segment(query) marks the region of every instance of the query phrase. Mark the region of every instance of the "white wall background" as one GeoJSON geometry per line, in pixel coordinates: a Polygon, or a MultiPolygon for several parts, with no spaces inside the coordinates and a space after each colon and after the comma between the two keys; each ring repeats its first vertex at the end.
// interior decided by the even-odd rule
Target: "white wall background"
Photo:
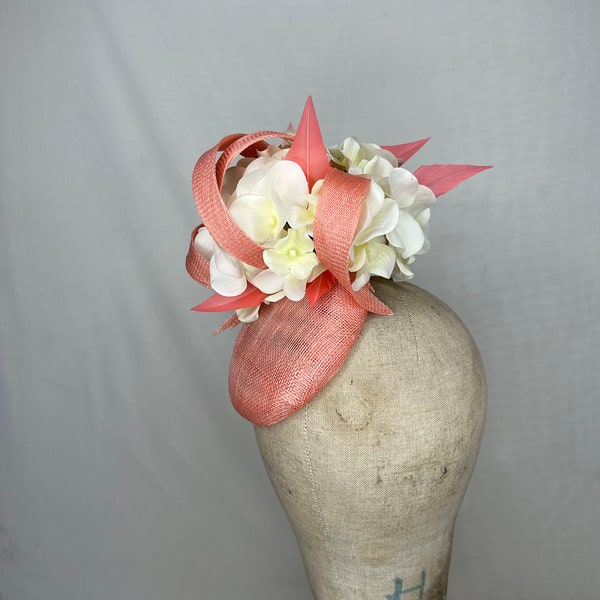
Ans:
{"type": "Polygon", "coordinates": [[[457,524],[448,600],[597,599],[600,546],[599,260],[600,204],[598,197],[600,4],[594,0],[364,2],[135,0],[0,0],[0,599],[8,600],[310,599],[295,541],[264,472],[250,426],[233,412],[227,396],[227,368],[235,333],[210,336],[222,318],[188,311],[209,295],[186,275],[184,264],[190,230],[198,223],[189,182],[197,156],[228,132],[285,128],[290,119],[297,123],[306,96],[312,92],[327,143],[336,143],[349,134],[385,145],[434,136],[408,166],[440,162],[496,165],[443,198],[433,212],[432,251],[417,261],[415,282],[445,300],[462,316],[480,346],[489,377],[489,418],[479,461],[457,524]]]}

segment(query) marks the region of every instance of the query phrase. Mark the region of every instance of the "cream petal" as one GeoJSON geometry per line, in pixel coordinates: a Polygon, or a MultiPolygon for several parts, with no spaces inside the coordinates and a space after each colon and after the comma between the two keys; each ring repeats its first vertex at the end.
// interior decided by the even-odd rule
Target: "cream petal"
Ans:
{"type": "Polygon", "coordinates": [[[234,278],[245,278],[242,262],[218,246],[215,246],[215,251],[213,256],[213,260],[216,268],[224,275],[234,278]]]}
{"type": "Polygon", "coordinates": [[[309,226],[314,221],[314,217],[307,208],[298,206],[292,206],[289,211],[287,220],[291,227],[295,229],[298,229],[309,226]]]}
{"type": "Polygon", "coordinates": [[[316,267],[319,261],[315,253],[311,252],[303,255],[297,260],[289,264],[289,270],[291,275],[298,279],[302,279],[307,280],[311,274],[314,267],[316,267]]]}
{"type": "Polygon", "coordinates": [[[392,195],[400,208],[405,208],[411,206],[415,199],[418,188],[418,182],[415,176],[405,169],[400,167],[391,170],[389,177],[390,187],[392,195]]]}
{"type": "MultiPolygon", "coordinates": [[[[283,199],[287,205],[304,205],[304,197],[309,191],[305,175],[300,166],[292,161],[268,159],[272,162],[264,168],[250,170],[251,166],[247,168],[247,174],[240,181],[238,185],[238,196],[245,193],[261,194],[270,198],[275,192],[283,199]]],[[[266,159],[261,158],[254,162],[266,159]]]]}
{"type": "Polygon", "coordinates": [[[350,163],[355,164],[361,161],[363,157],[361,146],[357,139],[353,137],[348,137],[341,143],[340,148],[343,155],[347,158],[350,163]]]}
{"type": "Polygon", "coordinates": [[[351,250],[350,259],[350,263],[349,272],[356,272],[363,268],[367,261],[367,255],[366,251],[365,246],[354,246],[351,250]]]}
{"type": "Polygon", "coordinates": [[[426,225],[428,225],[430,219],[431,211],[429,208],[426,208],[418,213],[417,215],[413,214],[413,215],[421,227],[424,229],[426,225]]]}
{"type": "Polygon", "coordinates": [[[436,202],[436,198],[434,194],[431,189],[423,185],[419,185],[415,197],[415,199],[412,206],[416,207],[419,206],[431,206],[436,202]]]}
{"type": "Polygon", "coordinates": [[[394,199],[390,198],[385,198],[382,207],[374,216],[369,225],[359,232],[354,241],[354,245],[360,245],[368,242],[378,236],[386,234],[395,229],[398,221],[399,213],[399,209],[394,199]]]}
{"type": "Polygon", "coordinates": [[[295,301],[299,301],[304,297],[306,288],[306,280],[297,279],[291,275],[290,275],[285,278],[283,283],[283,287],[285,294],[290,300],[295,301]]]}
{"type": "Polygon", "coordinates": [[[282,289],[280,291],[273,294],[268,295],[263,302],[268,303],[275,302],[285,297],[285,293],[282,289]]]}
{"type": "Polygon", "coordinates": [[[259,244],[274,243],[282,230],[285,223],[281,218],[277,207],[271,198],[257,194],[245,194],[234,199],[230,207],[230,213],[242,230],[254,241],[259,244]]]}
{"type": "Polygon", "coordinates": [[[309,193],[308,184],[304,173],[299,165],[294,162],[285,160],[278,162],[271,170],[272,186],[285,201],[288,206],[305,206],[305,196],[309,193]]]}
{"type": "Polygon", "coordinates": [[[358,271],[354,280],[351,286],[354,292],[358,292],[370,279],[370,274],[368,270],[365,266],[358,271]]]}
{"type": "Polygon", "coordinates": [[[367,245],[368,265],[368,269],[371,274],[380,276],[386,278],[390,277],[394,267],[396,259],[396,253],[392,248],[385,244],[375,242],[367,245]]]}
{"type": "Polygon", "coordinates": [[[308,283],[313,281],[324,272],[328,269],[327,268],[323,263],[319,262],[314,268],[310,275],[308,279],[308,283]]]}
{"type": "Polygon", "coordinates": [[[398,168],[398,161],[396,157],[390,151],[386,150],[375,144],[371,143],[362,143],[361,146],[365,154],[365,158],[369,160],[375,156],[379,157],[383,159],[390,164],[392,168],[398,168]]]}
{"type": "Polygon", "coordinates": [[[253,307],[238,309],[235,311],[238,318],[241,322],[247,323],[256,321],[259,317],[259,313],[260,305],[253,307]]]}
{"type": "Polygon", "coordinates": [[[263,259],[265,263],[271,271],[279,276],[286,276],[289,272],[289,262],[283,252],[273,249],[263,251],[263,259]]]}
{"type": "Polygon", "coordinates": [[[250,280],[252,284],[266,294],[274,294],[283,289],[283,285],[284,277],[280,276],[269,270],[264,270],[250,280]]]}
{"type": "Polygon", "coordinates": [[[215,253],[210,261],[210,283],[212,288],[221,295],[230,297],[239,295],[246,289],[247,283],[241,262],[237,259],[233,257],[217,246],[215,253]]]}
{"type": "Polygon", "coordinates": [[[231,167],[226,170],[221,188],[221,195],[225,204],[229,205],[236,190],[238,184],[245,172],[246,168],[238,165],[231,167]]]}
{"type": "Polygon", "coordinates": [[[383,158],[379,156],[374,156],[364,165],[363,169],[363,173],[371,175],[377,177],[387,178],[393,168],[393,165],[383,158]]]}
{"type": "Polygon", "coordinates": [[[206,259],[210,259],[213,255],[215,250],[216,244],[214,240],[209,232],[205,227],[201,227],[198,231],[194,239],[194,246],[198,253],[206,259]]]}
{"type": "Polygon", "coordinates": [[[367,195],[361,209],[361,213],[357,227],[357,237],[360,233],[360,232],[369,226],[375,216],[381,209],[384,203],[384,193],[380,186],[373,181],[371,181],[367,195]]]}
{"type": "Polygon", "coordinates": [[[423,247],[415,254],[420,255],[422,255],[426,253],[430,250],[431,245],[429,240],[426,238],[424,242],[423,247]]]}
{"type": "Polygon", "coordinates": [[[387,238],[391,245],[395,247],[403,250],[402,256],[406,258],[418,252],[422,247],[425,239],[423,231],[421,227],[415,218],[411,216],[408,212],[401,210],[399,214],[398,222],[395,229],[387,234],[387,238]]]}
{"type": "Polygon", "coordinates": [[[412,271],[408,267],[406,263],[401,256],[398,256],[396,262],[396,266],[398,270],[393,273],[392,278],[396,281],[401,281],[407,279],[412,279],[414,275],[412,271]]]}
{"type": "Polygon", "coordinates": [[[269,156],[261,156],[253,160],[246,168],[245,175],[238,185],[241,186],[242,193],[249,193],[252,191],[252,187],[263,178],[265,174],[277,160],[269,156]]]}

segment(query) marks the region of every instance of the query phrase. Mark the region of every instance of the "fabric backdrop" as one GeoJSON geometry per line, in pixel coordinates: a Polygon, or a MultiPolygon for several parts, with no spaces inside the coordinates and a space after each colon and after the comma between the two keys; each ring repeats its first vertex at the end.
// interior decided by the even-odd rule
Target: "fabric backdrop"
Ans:
{"type": "Polygon", "coordinates": [[[599,146],[600,4],[594,0],[328,2],[207,2],[187,0],[1,0],[0,9],[0,599],[9,600],[310,599],[294,537],[271,488],[256,449],[252,427],[233,411],[227,396],[228,364],[236,332],[210,336],[224,318],[188,310],[210,294],[189,279],[183,267],[190,231],[198,222],[189,183],[196,158],[226,133],[285,128],[290,120],[297,124],[306,96],[312,93],[327,143],[335,144],[348,135],[385,145],[434,137],[407,166],[445,162],[495,165],[441,199],[432,212],[432,250],[415,262],[415,281],[453,307],[472,331],[486,364],[489,388],[488,421],[479,460],[457,522],[448,600],[517,599],[597,599],[600,546],[599,278],[600,205],[595,183],[599,146]]]}

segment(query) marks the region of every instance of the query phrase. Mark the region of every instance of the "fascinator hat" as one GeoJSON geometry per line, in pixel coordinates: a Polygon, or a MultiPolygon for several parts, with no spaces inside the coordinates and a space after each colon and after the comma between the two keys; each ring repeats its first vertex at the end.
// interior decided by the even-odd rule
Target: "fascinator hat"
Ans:
{"type": "Polygon", "coordinates": [[[267,426],[279,422],[305,406],[340,370],[360,333],[369,312],[384,317],[393,313],[374,295],[369,278],[377,276],[400,281],[412,278],[411,266],[416,256],[427,251],[430,210],[436,199],[470,177],[490,167],[482,166],[437,164],[418,167],[412,174],[402,165],[429,140],[383,147],[348,137],[336,147],[325,148],[312,100],[309,96],[296,132],[261,131],[254,133],[228,135],[199,158],[193,172],[192,188],[201,223],[192,233],[185,265],[190,276],[216,293],[192,310],[209,312],[236,311],[215,333],[242,323],[232,354],[229,375],[229,392],[234,408],[254,425],[267,426]],[[279,146],[266,141],[280,139],[279,146]]]}

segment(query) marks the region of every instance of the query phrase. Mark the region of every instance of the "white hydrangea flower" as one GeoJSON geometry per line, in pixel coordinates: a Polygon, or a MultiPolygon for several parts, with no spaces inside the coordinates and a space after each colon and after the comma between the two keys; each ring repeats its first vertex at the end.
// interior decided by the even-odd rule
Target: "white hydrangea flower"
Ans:
{"type": "Polygon", "coordinates": [[[299,301],[304,297],[307,283],[315,268],[319,267],[319,260],[314,251],[314,243],[305,229],[299,230],[289,229],[286,236],[278,241],[272,249],[266,249],[263,253],[263,257],[268,269],[263,271],[252,277],[251,282],[263,292],[271,295],[266,301],[273,301],[284,296],[294,301],[299,301]]]}

